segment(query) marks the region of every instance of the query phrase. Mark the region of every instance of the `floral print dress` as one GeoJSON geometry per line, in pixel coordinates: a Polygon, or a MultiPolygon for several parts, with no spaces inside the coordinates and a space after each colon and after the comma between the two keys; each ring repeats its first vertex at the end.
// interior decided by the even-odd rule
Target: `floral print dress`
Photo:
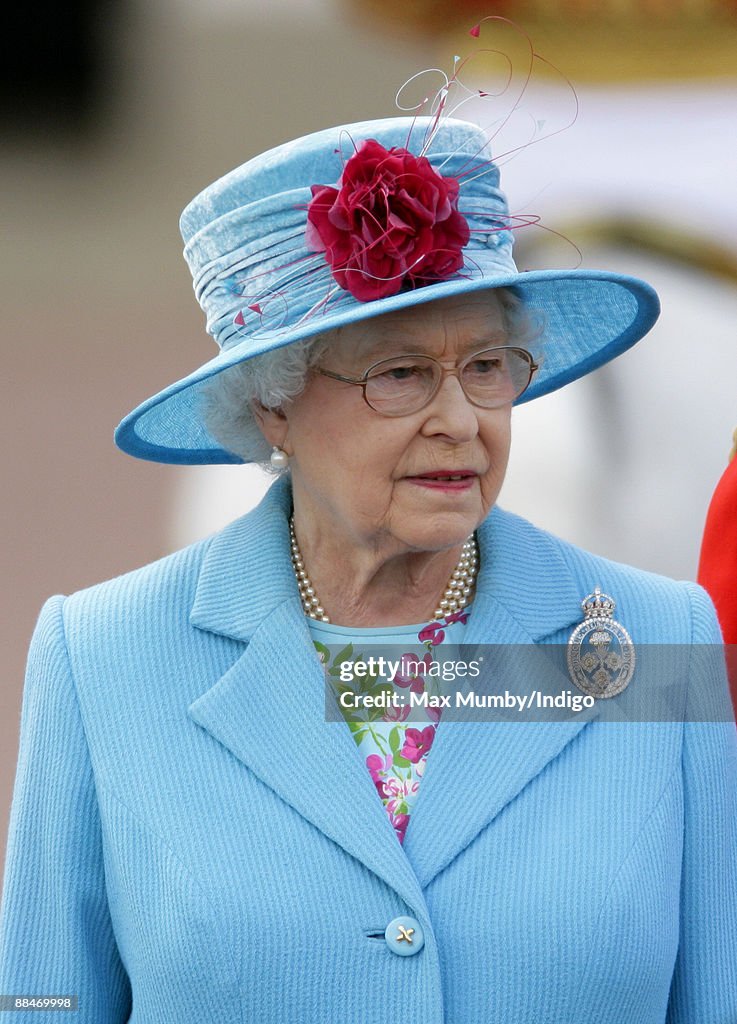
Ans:
{"type": "Polygon", "coordinates": [[[370,629],[337,626],[312,619],[307,620],[315,647],[337,695],[343,688],[375,695],[397,693],[396,703],[367,712],[343,711],[346,721],[400,843],[403,843],[441,715],[441,707],[422,706],[410,708],[409,694],[435,694],[438,688],[431,666],[441,658],[441,644],[462,644],[470,607],[426,624],[370,629]],[[375,675],[349,683],[341,681],[341,663],[365,659],[377,650],[390,651],[393,663],[398,666],[391,676],[379,677],[375,675]]]}

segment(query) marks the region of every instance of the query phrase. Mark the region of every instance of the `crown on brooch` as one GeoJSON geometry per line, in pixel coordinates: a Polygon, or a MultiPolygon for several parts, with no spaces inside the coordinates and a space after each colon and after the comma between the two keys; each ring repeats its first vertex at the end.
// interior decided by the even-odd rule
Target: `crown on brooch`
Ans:
{"type": "Polygon", "coordinates": [[[601,618],[613,618],[616,603],[609,595],[602,593],[601,589],[597,586],[592,594],[590,594],[582,601],[581,606],[586,619],[601,618]]]}

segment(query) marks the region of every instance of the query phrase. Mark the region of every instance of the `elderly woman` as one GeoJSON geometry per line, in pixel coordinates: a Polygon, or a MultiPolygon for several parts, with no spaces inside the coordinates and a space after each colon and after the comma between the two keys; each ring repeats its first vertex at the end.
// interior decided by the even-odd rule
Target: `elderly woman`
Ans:
{"type": "Polygon", "coordinates": [[[624,351],[651,327],[658,300],[641,280],[597,271],[518,272],[512,260],[509,217],[482,131],[462,121],[391,119],[322,132],[266,152],[207,188],[182,214],[185,253],[220,354],[131,413],[118,428],[117,443],[133,455],[166,463],[269,461],[279,475],[260,506],[210,538],[115,580],[44,605],[29,657],[4,890],[1,990],[31,1012],[39,997],[69,998],[83,1021],[96,1022],[424,1022],[428,1024],[733,1024],[737,1019],[737,748],[734,725],[713,712],[727,699],[723,665],[697,673],[692,650],[721,643],[713,609],[704,591],[603,560],[556,539],[496,505],[509,457],[511,406],[560,387],[624,351]],[[482,645],[538,651],[567,644],[572,685],[591,697],[588,713],[555,720],[454,721],[429,703],[418,722],[402,698],[362,721],[329,720],[324,674],[372,644],[393,644],[403,655],[389,679],[371,681],[382,694],[421,695],[448,642],[472,653],[482,645]],[[649,645],[674,645],[683,652],[668,682],[685,700],[679,720],[604,721],[601,708],[650,685],[626,657],[649,645]],[[615,658],[589,672],[601,643],[615,658]]]}

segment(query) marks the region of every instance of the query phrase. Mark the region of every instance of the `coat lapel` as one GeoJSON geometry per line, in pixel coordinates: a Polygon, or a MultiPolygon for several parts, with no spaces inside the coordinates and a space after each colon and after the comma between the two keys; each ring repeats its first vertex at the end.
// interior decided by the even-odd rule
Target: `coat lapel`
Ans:
{"type": "MultiPolygon", "coordinates": [[[[190,621],[194,627],[242,641],[244,653],[218,681],[189,705],[188,714],[306,819],[392,887],[420,915],[424,904],[422,890],[574,737],[596,713],[565,723],[440,722],[403,848],[399,844],[352,737],[343,722],[326,721],[324,678],[301,607],[289,557],[288,520],[291,504],[289,481],[277,480],[259,507],[213,537],[202,565],[190,621]]],[[[496,509],[480,529],[481,568],[473,610],[466,633],[466,644],[533,644],[580,619],[580,593],[553,543],[523,520],[496,509]]]]}
{"type": "Polygon", "coordinates": [[[213,539],[203,564],[190,620],[195,627],[231,637],[247,644],[241,656],[215,684],[189,705],[188,715],[228,749],[261,780],[317,828],[389,884],[418,915],[423,914],[424,899],[415,874],[400,845],[350,733],[343,722],[326,721],[324,676],[302,611],[289,556],[287,519],[292,501],[286,480],[274,484],[259,508],[231,525],[213,539]]]}
{"type": "MultiPolygon", "coordinates": [[[[599,712],[598,705],[571,721],[440,721],[404,846],[423,889],[444,868],[544,769],[599,712]]],[[[536,644],[581,620],[581,592],[552,540],[524,520],[496,508],[478,531],[481,561],[477,590],[465,635],[464,660],[472,659],[474,645],[524,645],[525,668],[540,660],[540,677],[555,685],[555,671],[536,644]]],[[[559,690],[569,689],[569,676],[561,674],[559,690]]],[[[519,692],[535,686],[524,682],[519,692]]]]}

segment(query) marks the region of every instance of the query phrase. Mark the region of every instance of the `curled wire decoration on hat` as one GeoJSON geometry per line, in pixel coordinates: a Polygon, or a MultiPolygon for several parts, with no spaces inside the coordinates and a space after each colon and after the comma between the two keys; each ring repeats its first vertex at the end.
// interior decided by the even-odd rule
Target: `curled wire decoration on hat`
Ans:
{"type": "Polygon", "coordinates": [[[490,16],[471,29],[471,36],[478,39],[487,22],[511,39],[507,50],[501,45],[479,47],[465,58],[455,56],[451,74],[434,67],[412,75],[395,94],[399,113],[408,113],[405,146],[385,146],[375,138],[354,136],[344,128],[334,151],[341,169],[333,181],[313,182],[309,202],[295,202],[293,228],[246,254],[237,268],[231,266],[219,285],[239,297],[228,325],[213,325],[225,346],[275,333],[290,319],[289,296],[296,289],[314,296],[308,305],[300,301],[299,325],[330,314],[347,298],[364,303],[449,280],[473,280],[485,277],[477,251],[509,251],[516,231],[534,226],[563,240],[576,254],[575,270],[583,262],[579,248],[565,236],[543,225],[535,213],[510,213],[500,188],[498,167],[531,146],[570,128],[578,116],[578,100],[571,82],[536,52],[527,33],[506,17],[490,16]],[[543,131],[548,122],[525,113],[522,106],[539,62],[558,74],[573,98],[571,115],[563,125],[543,131]],[[480,127],[473,141],[466,135],[449,147],[445,126],[467,110],[480,127]],[[522,138],[491,155],[489,146],[511,130],[512,123],[522,124],[522,138]],[[415,102],[409,93],[432,80],[433,89],[422,88],[415,102]],[[497,63],[496,82],[482,63],[497,63]],[[485,81],[483,89],[468,84],[474,75],[485,81]],[[523,52],[521,58],[510,55],[515,46],[523,52]]]}
{"type": "MultiPolygon", "coordinates": [[[[543,65],[563,82],[570,95],[572,107],[568,120],[553,130],[540,134],[547,121],[525,113],[529,134],[525,141],[494,154],[494,162],[498,167],[530,146],[566,131],[576,122],[579,112],[578,98],[573,84],[557,67],[536,52],[529,34],[512,20],[499,15],[491,15],[484,18],[470,30],[469,35],[480,39],[482,25],[491,21],[496,29],[508,28],[524,51],[518,63],[511,57],[509,51],[496,47],[482,47],[462,58],[456,55],[451,76],[439,68],[425,69],[410,77],[396,93],[395,104],[399,112],[430,117],[431,121],[426,129],[420,153],[425,155],[443,118],[458,117],[463,107],[472,103],[472,119],[478,120],[489,146],[507,128],[515,114],[521,111],[521,104],[532,82],[536,64],[543,65]],[[495,89],[490,80],[490,71],[481,68],[477,76],[485,82],[484,89],[467,85],[461,77],[462,72],[473,71],[474,63],[491,57],[499,59],[502,67],[499,87],[495,89]],[[403,93],[432,74],[440,76],[441,83],[434,93],[428,93],[415,103],[404,101],[403,93]],[[493,121],[484,125],[485,106],[492,105],[493,121]],[[500,108],[500,101],[506,97],[506,109],[500,108]],[[516,63],[523,65],[520,73],[516,75],[516,63]]],[[[482,174],[489,161],[484,159],[478,168],[482,174]]],[[[458,174],[459,179],[465,177],[475,169],[458,174]]],[[[410,145],[411,129],[405,145],[410,145]]],[[[469,158],[479,157],[480,149],[469,158]]]]}
{"type": "Polygon", "coordinates": [[[258,295],[248,296],[242,288],[251,287],[251,282],[238,288],[236,281],[233,286],[239,296],[247,301],[244,307],[237,313],[233,321],[236,326],[247,328],[246,319],[244,313],[244,309],[258,317],[259,328],[264,331],[278,331],[288,322],[289,314],[289,303],[286,293],[282,291],[271,291],[266,309],[262,306],[258,295]]]}

